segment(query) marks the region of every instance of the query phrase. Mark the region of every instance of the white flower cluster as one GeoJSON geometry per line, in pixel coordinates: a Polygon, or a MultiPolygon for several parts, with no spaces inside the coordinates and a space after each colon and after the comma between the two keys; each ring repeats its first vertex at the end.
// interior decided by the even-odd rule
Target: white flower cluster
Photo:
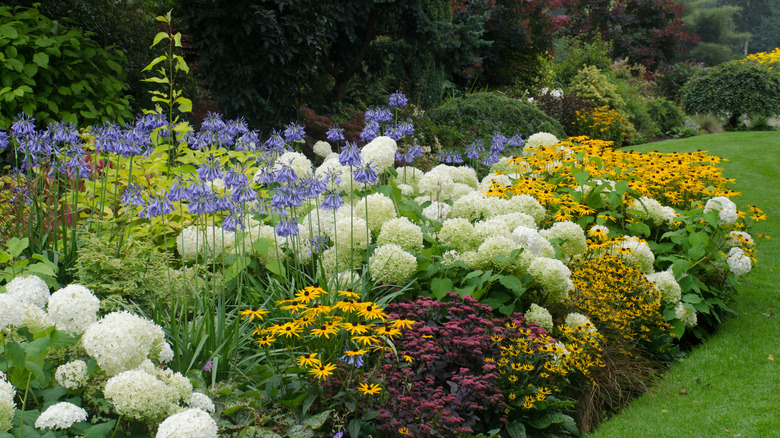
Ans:
{"type": "Polygon", "coordinates": [[[85,385],[88,379],[87,372],[87,364],[82,360],[74,360],[58,367],[55,373],[55,380],[62,386],[70,390],[75,390],[85,385]]]}
{"type": "Polygon", "coordinates": [[[555,239],[560,240],[560,247],[564,257],[569,257],[584,253],[587,248],[587,243],[584,231],[578,224],[570,221],[564,221],[560,222],[556,222],[553,226],[548,229],[540,231],[540,234],[549,241],[555,239]]]}
{"type": "Polygon", "coordinates": [[[451,215],[452,211],[452,207],[444,202],[432,201],[430,205],[422,210],[423,216],[430,220],[434,220],[439,222],[443,222],[451,215]]]}
{"type": "Polygon", "coordinates": [[[727,259],[727,263],[730,271],[736,276],[741,276],[747,274],[752,268],[752,261],[744,252],[741,248],[735,247],[730,249],[727,259]]]}
{"type": "Polygon", "coordinates": [[[451,174],[446,167],[437,167],[424,174],[420,179],[418,185],[419,193],[429,196],[433,200],[442,201],[449,198],[449,194],[453,191],[455,184],[451,174]]]}
{"type": "Polygon", "coordinates": [[[86,352],[96,360],[101,369],[111,376],[137,367],[151,355],[158,359],[165,343],[164,334],[161,328],[152,322],[125,311],[111,313],[105,316],[98,322],[88,327],[82,338],[82,343],[86,352]]]}
{"type": "Polygon", "coordinates": [[[11,383],[7,381],[4,373],[0,372],[0,431],[7,431],[11,428],[14,415],[16,409],[16,405],[14,401],[16,390],[11,383]]]}
{"type": "Polygon", "coordinates": [[[406,251],[419,251],[423,249],[423,236],[421,228],[417,225],[413,223],[406,217],[400,217],[389,220],[382,225],[377,240],[377,245],[381,246],[387,244],[396,244],[406,251]]]}
{"type": "Polygon", "coordinates": [[[729,248],[738,247],[752,247],[754,244],[754,242],[751,235],[746,232],[734,230],[730,232],[727,236],[726,244],[729,248]]]}
{"type": "Polygon", "coordinates": [[[199,409],[203,411],[208,413],[212,413],[216,410],[213,402],[207,395],[197,392],[192,392],[189,397],[184,400],[184,403],[191,408],[199,409]]]}
{"type": "Polygon", "coordinates": [[[548,133],[544,132],[540,132],[532,135],[525,141],[523,152],[523,156],[530,156],[535,153],[535,149],[540,147],[547,146],[551,146],[557,144],[559,141],[555,135],[548,133]]]}
{"type": "Polygon", "coordinates": [[[317,141],[313,147],[313,152],[317,155],[324,158],[329,156],[332,152],[331,146],[328,142],[322,141],[317,141]]]}
{"type": "Polygon", "coordinates": [[[512,234],[513,236],[526,253],[528,253],[536,257],[541,257],[554,258],[555,254],[555,250],[548,240],[543,237],[536,229],[530,227],[518,226],[513,230],[512,234]]]}
{"type": "Polygon", "coordinates": [[[42,430],[47,429],[65,429],[70,428],[75,422],[82,422],[87,420],[87,411],[78,406],[68,402],[59,402],[47,408],[35,421],[35,427],[42,430]]]}
{"type": "Polygon", "coordinates": [[[202,410],[193,408],[172,415],[164,420],[160,425],[155,438],[216,438],[218,431],[217,425],[210,415],[202,410]]]}
{"type": "Polygon", "coordinates": [[[579,330],[591,332],[596,332],[596,327],[592,323],[588,317],[576,312],[574,312],[567,315],[564,322],[565,325],[576,330],[579,330]]]}
{"type": "MultiPolygon", "coordinates": [[[[294,171],[298,178],[302,178],[308,175],[312,174],[312,163],[303,153],[288,151],[277,158],[274,165],[274,169],[278,170],[282,169],[283,165],[289,166],[294,171]]],[[[255,181],[259,176],[259,171],[255,176],[255,181]]]]}
{"type": "Polygon", "coordinates": [[[400,246],[393,244],[386,244],[377,248],[369,261],[369,270],[372,280],[387,284],[396,284],[400,285],[407,281],[417,269],[417,259],[411,254],[403,250],[400,246]]]}
{"type": "Polygon", "coordinates": [[[395,162],[395,157],[397,150],[397,145],[396,141],[389,137],[385,136],[379,136],[374,139],[363,147],[360,152],[362,158],[364,163],[373,162],[377,169],[377,173],[380,173],[389,167],[393,166],[395,162]]]}
{"type": "Polygon", "coordinates": [[[661,302],[664,304],[672,304],[680,301],[681,297],[681,288],[670,270],[665,271],[645,274],[646,278],[655,285],[655,286],[661,293],[661,302]]]}
{"type": "Polygon", "coordinates": [[[355,201],[352,215],[362,218],[367,218],[369,229],[374,233],[378,233],[384,223],[397,217],[397,213],[392,199],[381,193],[374,193],[355,201]]]}
{"type": "Polygon", "coordinates": [[[110,378],[107,382],[103,392],[107,400],[111,402],[117,412],[121,415],[141,421],[158,421],[165,417],[170,410],[175,409],[180,398],[179,393],[172,387],[166,384],[155,376],[141,369],[136,369],[122,372],[110,378]]]}
{"type": "Polygon", "coordinates": [[[475,231],[474,227],[469,220],[455,217],[445,220],[438,234],[439,241],[462,252],[476,249],[480,243],[479,238],[475,231]]]}
{"type": "Polygon", "coordinates": [[[44,308],[48,302],[50,297],[50,292],[48,287],[44,280],[34,275],[16,277],[6,285],[6,293],[17,298],[22,301],[26,301],[40,308],[44,308]]]}
{"type": "Polygon", "coordinates": [[[649,273],[653,272],[653,268],[655,261],[655,257],[651,250],[646,242],[638,238],[630,236],[624,236],[621,242],[612,246],[611,253],[617,255],[621,256],[624,261],[628,264],[635,267],[644,273],[649,273]]]}
{"type": "Polygon", "coordinates": [[[672,225],[677,214],[672,207],[664,206],[654,199],[644,196],[634,200],[627,210],[629,217],[641,220],[649,219],[655,226],[659,226],[663,224],[672,225]]]}
{"type": "Polygon", "coordinates": [[[71,284],[53,293],[50,298],[48,305],[49,317],[51,321],[56,325],[57,329],[65,331],[75,335],[83,333],[92,324],[97,320],[97,315],[100,305],[100,300],[92,294],[90,290],[81,285],[75,284],[71,284]]]}
{"type": "Polygon", "coordinates": [[[691,309],[691,305],[689,303],[686,307],[683,302],[679,302],[675,308],[675,317],[689,327],[693,327],[697,325],[697,315],[696,311],[691,309]]]}
{"type": "Polygon", "coordinates": [[[559,260],[553,258],[537,257],[530,264],[528,268],[528,272],[533,278],[534,283],[541,287],[542,291],[547,297],[550,302],[557,303],[563,302],[568,296],[568,292],[573,286],[570,278],[571,272],[568,267],[559,260]]]}
{"type": "Polygon", "coordinates": [[[552,317],[550,313],[547,309],[536,304],[532,304],[529,308],[525,313],[525,317],[528,321],[536,323],[549,332],[553,330],[553,322],[552,317]]]}
{"type": "Polygon", "coordinates": [[[24,321],[24,317],[25,313],[23,303],[15,297],[7,293],[3,294],[0,294],[0,332],[10,326],[17,327],[22,325],[24,321]]]}
{"type": "Polygon", "coordinates": [[[703,210],[704,215],[705,214],[711,211],[717,211],[718,213],[719,224],[722,226],[732,226],[737,221],[738,215],[736,204],[726,197],[721,196],[717,197],[714,197],[707,201],[703,210]]]}

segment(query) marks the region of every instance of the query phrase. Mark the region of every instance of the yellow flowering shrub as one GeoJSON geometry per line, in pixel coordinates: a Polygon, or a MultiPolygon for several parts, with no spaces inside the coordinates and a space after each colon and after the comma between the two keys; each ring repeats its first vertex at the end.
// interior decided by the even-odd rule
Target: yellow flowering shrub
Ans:
{"type": "Polygon", "coordinates": [[[748,55],[745,60],[755,61],[761,64],[780,64],[780,47],[779,47],[770,52],[762,52],[754,54],[748,55]]]}
{"type": "Polygon", "coordinates": [[[619,112],[606,106],[601,106],[590,110],[576,111],[576,115],[575,128],[578,133],[594,138],[598,138],[614,142],[616,144],[622,144],[626,141],[628,141],[637,133],[632,124],[619,112]]]}

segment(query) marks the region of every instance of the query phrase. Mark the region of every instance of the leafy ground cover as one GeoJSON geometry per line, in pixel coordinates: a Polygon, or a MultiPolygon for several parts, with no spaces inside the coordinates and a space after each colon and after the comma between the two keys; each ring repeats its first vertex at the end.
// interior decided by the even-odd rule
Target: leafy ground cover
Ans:
{"type": "MultiPolygon", "coordinates": [[[[776,413],[780,407],[778,363],[780,351],[777,341],[778,323],[778,282],[780,270],[780,241],[774,238],[763,243],[757,257],[759,261],[747,282],[740,284],[733,308],[739,316],[727,320],[713,337],[694,349],[683,361],[671,367],[655,387],[630,405],[618,415],[606,422],[590,436],[594,438],[638,436],[674,437],[683,436],[696,437],[735,436],[750,437],[773,436],[780,427],[776,413]]],[[[780,158],[780,132],[749,133],[723,133],[642,145],[631,149],[641,151],[684,152],[706,149],[709,153],[730,160],[721,164],[725,177],[737,179],[735,190],[743,194],[734,199],[740,208],[757,203],[765,209],[768,220],[757,225],[756,232],[776,236],[780,226],[780,204],[775,182],[778,176],[776,164],[780,158]]]]}

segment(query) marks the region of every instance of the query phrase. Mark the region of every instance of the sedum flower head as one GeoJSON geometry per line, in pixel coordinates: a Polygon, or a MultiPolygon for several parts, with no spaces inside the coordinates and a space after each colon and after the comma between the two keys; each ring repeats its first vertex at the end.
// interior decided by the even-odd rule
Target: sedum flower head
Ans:
{"type": "Polygon", "coordinates": [[[34,275],[28,276],[20,276],[16,277],[6,285],[6,293],[23,301],[29,302],[40,308],[44,308],[48,302],[50,296],[50,292],[48,287],[44,280],[34,275]]]}
{"type": "Polygon", "coordinates": [[[549,332],[553,330],[553,322],[552,317],[549,311],[545,308],[537,305],[534,302],[524,314],[526,319],[539,325],[549,332]]]}
{"type": "Polygon", "coordinates": [[[400,246],[393,244],[386,244],[377,248],[371,257],[369,263],[369,271],[373,281],[389,284],[403,284],[413,275],[417,268],[417,259],[411,254],[403,250],[400,246]]]}
{"type": "Polygon", "coordinates": [[[406,217],[400,217],[389,220],[382,225],[377,240],[377,245],[381,246],[387,244],[396,244],[406,251],[419,251],[423,249],[423,236],[421,228],[417,225],[413,223],[406,217]]]}
{"type": "Polygon", "coordinates": [[[84,386],[87,382],[87,364],[82,360],[74,360],[58,367],[55,373],[55,379],[60,385],[70,390],[74,390],[84,386]]]}
{"type": "Polygon", "coordinates": [[[82,343],[87,353],[96,359],[97,363],[108,375],[112,376],[137,367],[152,354],[158,358],[165,342],[162,329],[151,321],[144,319],[125,311],[110,313],[87,329],[82,338],[82,343]]]}
{"type": "Polygon", "coordinates": [[[97,320],[97,315],[100,305],[100,300],[92,294],[90,290],[81,285],[75,284],[71,284],[53,293],[50,298],[48,305],[49,317],[59,330],[63,330],[75,335],[82,333],[97,320]]]}
{"type": "Polygon", "coordinates": [[[107,382],[103,392],[107,400],[111,402],[118,414],[141,421],[158,421],[165,416],[169,409],[179,401],[179,394],[172,388],[156,377],[143,370],[128,370],[120,373],[110,378],[107,382]]]}
{"type": "Polygon", "coordinates": [[[673,273],[669,270],[660,272],[645,274],[646,278],[655,285],[655,286],[661,293],[661,302],[664,304],[673,304],[680,301],[681,297],[681,288],[675,278],[673,273]]]}
{"type": "Polygon", "coordinates": [[[161,423],[157,432],[156,438],[216,438],[218,431],[217,425],[210,415],[202,410],[193,408],[170,416],[161,423]]]}
{"type": "Polygon", "coordinates": [[[80,407],[68,402],[59,402],[49,407],[44,411],[40,415],[35,422],[36,429],[65,429],[70,428],[75,422],[82,422],[87,420],[87,412],[80,407]]]}

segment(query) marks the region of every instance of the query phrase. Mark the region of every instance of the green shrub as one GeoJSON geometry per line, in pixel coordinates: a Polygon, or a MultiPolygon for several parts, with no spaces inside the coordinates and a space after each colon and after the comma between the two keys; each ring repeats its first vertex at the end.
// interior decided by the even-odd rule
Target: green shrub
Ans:
{"type": "Polygon", "coordinates": [[[704,69],[703,64],[688,61],[668,66],[661,70],[656,76],[657,90],[662,96],[671,101],[676,103],[680,103],[680,95],[683,85],[692,77],[704,69]]]}
{"type": "Polygon", "coordinates": [[[728,117],[727,127],[733,129],[738,127],[742,116],[761,116],[770,117],[780,113],[780,71],[752,61],[734,61],[710,68],[697,74],[686,83],[681,92],[681,100],[684,111],[689,114],[700,113],[709,113],[728,117]]]}
{"type": "Polygon", "coordinates": [[[566,138],[566,132],[558,121],[548,116],[531,103],[493,93],[474,93],[449,100],[434,111],[431,118],[435,121],[467,130],[479,138],[490,136],[496,131],[501,131],[508,135],[516,132],[521,133],[549,132],[560,138],[566,138]]]}
{"type": "Polygon", "coordinates": [[[585,41],[580,38],[570,38],[564,40],[561,47],[556,48],[556,58],[554,66],[555,79],[565,89],[569,85],[580,70],[587,66],[594,66],[600,70],[604,71],[608,70],[612,61],[611,55],[612,45],[610,41],[602,41],[599,37],[592,41],[585,41]]]}
{"type": "Polygon", "coordinates": [[[124,94],[126,87],[122,52],[103,49],[77,29],[66,29],[58,23],[42,16],[36,8],[13,10],[9,7],[0,7],[0,62],[3,72],[0,82],[0,129],[7,129],[15,117],[22,112],[32,115],[40,122],[51,122],[59,120],[86,125],[109,120],[121,123],[131,118],[128,99],[124,94]]]}
{"type": "Polygon", "coordinates": [[[579,70],[572,80],[569,87],[569,93],[576,95],[582,99],[590,102],[597,106],[608,106],[609,108],[624,112],[626,108],[626,102],[621,96],[616,85],[597,66],[589,65],[579,70]]]}
{"type": "Polygon", "coordinates": [[[648,113],[660,131],[665,134],[685,123],[685,116],[679,108],[667,99],[661,97],[653,99],[647,100],[645,104],[648,113]]]}

